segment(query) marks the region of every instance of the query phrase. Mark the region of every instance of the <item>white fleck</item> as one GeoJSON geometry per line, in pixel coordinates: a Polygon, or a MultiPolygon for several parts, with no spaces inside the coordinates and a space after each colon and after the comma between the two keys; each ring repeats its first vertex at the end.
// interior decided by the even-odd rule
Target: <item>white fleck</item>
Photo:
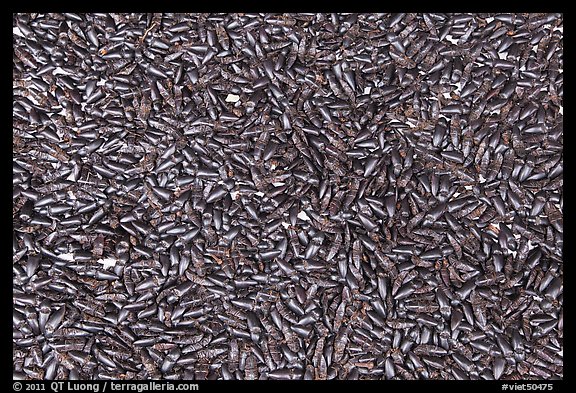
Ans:
{"type": "Polygon", "coordinates": [[[237,200],[238,198],[239,192],[235,190],[233,192],[232,190],[230,194],[232,199],[233,200],[237,200]]]}
{"type": "Polygon", "coordinates": [[[563,114],[563,107],[562,105],[559,109],[559,112],[562,116],[563,114]]]}
{"type": "Polygon", "coordinates": [[[24,37],[24,35],[18,27],[16,26],[17,27],[13,27],[13,34],[17,35],[21,37],[24,37]]]}
{"type": "Polygon", "coordinates": [[[274,170],[276,169],[276,165],[273,161],[270,165],[270,170],[274,170]]]}
{"type": "Polygon", "coordinates": [[[265,194],[263,192],[259,191],[254,194],[257,195],[259,197],[263,197],[265,194]]]}
{"type": "Polygon", "coordinates": [[[68,191],[68,195],[70,199],[75,200],[77,199],[73,192],[72,191],[68,191]]]}
{"type": "Polygon", "coordinates": [[[453,198],[456,198],[461,195],[459,192],[455,192],[453,195],[453,198]]]}
{"type": "Polygon", "coordinates": [[[58,257],[63,260],[72,262],[73,260],[74,262],[74,254],[72,253],[65,253],[63,254],[59,254],[58,257]]]}
{"type": "Polygon", "coordinates": [[[461,92],[463,87],[464,87],[465,84],[466,83],[461,80],[462,81],[458,82],[459,83],[451,86],[455,86],[455,88],[454,92],[459,95],[461,92]]]}
{"type": "Polygon", "coordinates": [[[521,235],[519,234],[513,234],[514,238],[517,240],[519,240],[521,237],[521,235]]]}
{"type": "Polygon", "coordinates": [[[271,183],[276,187],[279,187],[285,185],[285,183],[283,182],[273,182],[275,183],[271,183]]]}
{"type": "Polygon", "coordinates": [[[405,122],[411,126],[411,128],[415,128],[416,127],[418,123],[417,123],[416,119],[409,119],[405,122]]]}
{"type": "Polygon", "coordinates": [[[302,220],[306,221],[310,221],[310,219],[304,211],[302,211],[298,213],[297,217],[301,219],[302,220]]]}
{"type": "Polygon", "coordinates": [[[563,356],[563,349],[562,349],[557,352],[559,356],[560,355],[562,358],[563,356]]]}
{"type": "Polygon", "coordinates": [[[281,225],[286,229],[291,225],[285,222],[282,222],[281,225]]]}
{"type": "Polygon", "coordinates": [[[512,254],[514,258],[516,258],[517,252],[518,251],[511,251],[511,255],[512,254]]]}
{"type": "Polygon", "coordinates": [[[64,75],[68,75],[68,73],[67,73],[60,67],[56,67],[52,73],[54,75],[62,74],[64,75]]]}
{"type": "Polygon", "coordinates": [[[452,35],[447,35],[445,38],[445,40],[449,41],[453,44],[457,44],[458,43],[458,39],[457,38],[453,38],[452,35]]]}
{"type": "Polygon", "coordinates": [[[486,180],[482,175],[481,173],[479,176],[480,183],[485,183],[486,180]]]}
{"type": "Polygon", "coordinates": [[[232,102],[234,103],[239,101],[240,97],[238,95],[232,94],[228,94],[225,100],[227,102],[232,102]]]}
{"type": "Polygon", "coordinates": [[[471,185],[467,185],[463,187],[467,190],[472,190],[473,186],[471,185]]]}
{"type": "Polygon", "coordinates": [[[105,85],[106,81],[105,79],[100,79],[96,84],[97,86],[101,86],[105,85]]]}
{"type": "MultiPolygon", "coordinates": [[[[65,179],[71,181],[75,181],[75,177],[73,172],[71,172],[69,176],[65,179]]],[[[69,191],[70,193],[72,192],[70,191],[69,191]]]]}
{"type": "Polygon", "coordinates": [[[451,99],[451,96],[449,92],[445,92],[444,94],[443,92],[443,97],[446,99],[451,99]]]}
{"type": "Polygon", "coordinates": [[[368,86],[364,88],[363,94],[370,94],[371,90],[371,86],[368,86]]]}
{"type": "Polygon", "coordinates": [[[102,258],[97,261],[98,263],[102,264],[104,269],[106,269],[109,267],[114,267],[116,264],[117,260],[114,258],[107,257],[103,259],[102,258]]]}
{"type": "Polygon", "coordinates": [[[90,181],[83,180],[79,180],[76,182],[85,184],[89,184],[93,185],[94,183],[90,181]]]}
{"type": "Polygon", "coordinates": [[[488,17],[484,20],[488,23],[491,23],[494,19],[494,17],[488,17]]]}
{"type": "Polygon", "coordinates": [[[507,53],[505,52],[498,52],[498,55],[499,59],[504,60],[508,59],[507,58],[507,53]]]}

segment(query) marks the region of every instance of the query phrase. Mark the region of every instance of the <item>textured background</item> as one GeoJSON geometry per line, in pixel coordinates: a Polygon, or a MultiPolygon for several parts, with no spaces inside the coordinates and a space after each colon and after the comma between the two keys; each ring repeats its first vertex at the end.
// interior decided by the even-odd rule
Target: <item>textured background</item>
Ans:
{"type": "Polygon", "coordinates": [[[15,378],[210,379],[546,379],[563,377],[563,194],[563,19],[555,14],[18,14],[13,16],[13,350],[15,378]]]}

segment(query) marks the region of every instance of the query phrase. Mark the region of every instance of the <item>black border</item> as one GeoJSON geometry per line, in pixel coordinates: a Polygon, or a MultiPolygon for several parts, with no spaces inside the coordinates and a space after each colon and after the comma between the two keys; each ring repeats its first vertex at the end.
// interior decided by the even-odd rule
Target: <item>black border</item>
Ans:
{"type": "MultiPolygon", "coordinates": [[[[224,2],[210,1],[180,2],[173,4],[154,2],[140,2],[136,5],[129,2],[119,2],[105,6],[109,12],[133,12],[137,7],[139,12],[153,12],[165,7],[170,12],[180,11],[209,12],[317,12],[333,10],[337,12],[379,12],[404,11],[415,11],[414,6],[422,5],[417,3],[390,3],[378,1],[362,4],[356,1],[344,3],[329,1],[302,3],[291,1],[276,2],[241,0],[231,5],[224,2]]],[[[564,372],[564,380],[552,381],[531,381],[527,380],[515,381],[447,381],[443,380],[391,381],[357,381],[334,380],[321,382],[297,381],[185,381],[198,383],[201,392],[210,389],[244,388],[252,390],[268,390],[275,385],[283,385],[288,388],[345,388],[373,389],[379,387],[413,389],[426,388],[451,389],[462,392],[465,388],[476,387],[490,391],[503,391],[502,384],[516,384],[551,383],[555,391],[564,390],[572,378],[571,374],[564,372]]],[[[7,14],[5,28],[12,30],[12,13],[23,12],[39,12],[45,10],[51,12],[72,8],[74,12],[96,12],[95,8],[101,8],[103,3],[78,3],[71,5],[49,3],[39,4],[7,4],[13,11],[7,14]]],[[[456,6],[452,5],[450,10],[445,5],[433,4],[435,8],[434,12],[464,12],[472,6],[475,12],[494,12],[493,6],[488,9],[489,4],[472,2],[462,2],[456,6]]],[[[501,2],[497,6],[505,8],[504,12],[559,12],[558,8],[566,3],[541,3],[535,7],[535,3],[523,3],[522,11],[505,9],[511,8],[509,4],[501,2]]],[[[574,269],[571,264],[574,254],[571,246],[563,249],[564,260],[569,262],[562,266],[568,268],[563,273],[565,277],[574,277],[570,273],[574,269]]],[[[564,173],[574,174],[572,156],[568,160],[564,160],[564,173]]],[[[563,215],[572,218],[576,218],[575,212],[570,210],[572,206],[568,201],[564,206],[563,215]]],[[[571,320],[563,308],[565,331],[571,331],[572,326],[571,320]]],[[[570,140],[574,138],[571,132],[571,127],[565,126],[568,131],[563,137],[567,146],[572,146],[570,140]]],[[[12,296],[6,294],[1,298],[5,301],[7,310],[13,307],[12,296]]],[[[37,383],[46,384],[46,391],[50,391],[50,381],[20,381],[24,384],[37,383]]],[[[564,287],[564,301],[571,298],[571,284],[564,287]]],[[[571,333],[564,337],[563,347],[571,348],[571,333]]],[[[8,322],[1,325],[7,332],[1,336],[7,340],[10,335],[8,322]]],[[[571,193],[563,188],[563,198],[569,200],[571,193]]],[[[565,227],[566,234],[563,239],[571,239],[569,227],[565,227]]],[[[566,37],[570,37],[570,26],[564,33],[564,44],[566,37]]],[[[6,285],[2,289],[7,292],[12,292],[12,286],[6,285]]],[[[564,359],[570,359],[572,354],[569,350],[565,352],[564,359]]],[[[571,80],[565,76],[565,86],[569,86],[571,80]]],[[[3,168],[12,168],[11,163],[6,162],[3,168]]],[[[3,370],[13,370],[13,364],[3,370]]],[[[5,190],[6,199],[10,198],[10,194],[5,190]]],[[[115,381],[126,385],[131,382],[115,381]]],[[[12,362],[14,357],[6,351],[12,362]]],[[[13,155],[6,155],[6,161],[13,155]]],[[[12,41],[4,40],[7,45],[12,41]]],[[[571,364],[571,359],[564,363],[571,364]]],[[[7,358],[5,363],[10,364],[7,358]]],[[[568,58],[564,56],[565,63],[568,58]]],[[[570,308],[572,303],[568,302],[570,308]]]]}

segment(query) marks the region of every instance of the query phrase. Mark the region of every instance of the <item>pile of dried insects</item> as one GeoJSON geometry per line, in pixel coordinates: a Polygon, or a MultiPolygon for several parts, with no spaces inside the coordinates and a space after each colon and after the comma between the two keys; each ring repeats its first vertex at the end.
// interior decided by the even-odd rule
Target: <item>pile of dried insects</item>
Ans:
{"type": "Polygon", "coordinates": [[[15,378],[44,379],[552,379],[563,377],[563,15],[559,14],[39,14],[13,14],[13,353],[15,378]]]}

